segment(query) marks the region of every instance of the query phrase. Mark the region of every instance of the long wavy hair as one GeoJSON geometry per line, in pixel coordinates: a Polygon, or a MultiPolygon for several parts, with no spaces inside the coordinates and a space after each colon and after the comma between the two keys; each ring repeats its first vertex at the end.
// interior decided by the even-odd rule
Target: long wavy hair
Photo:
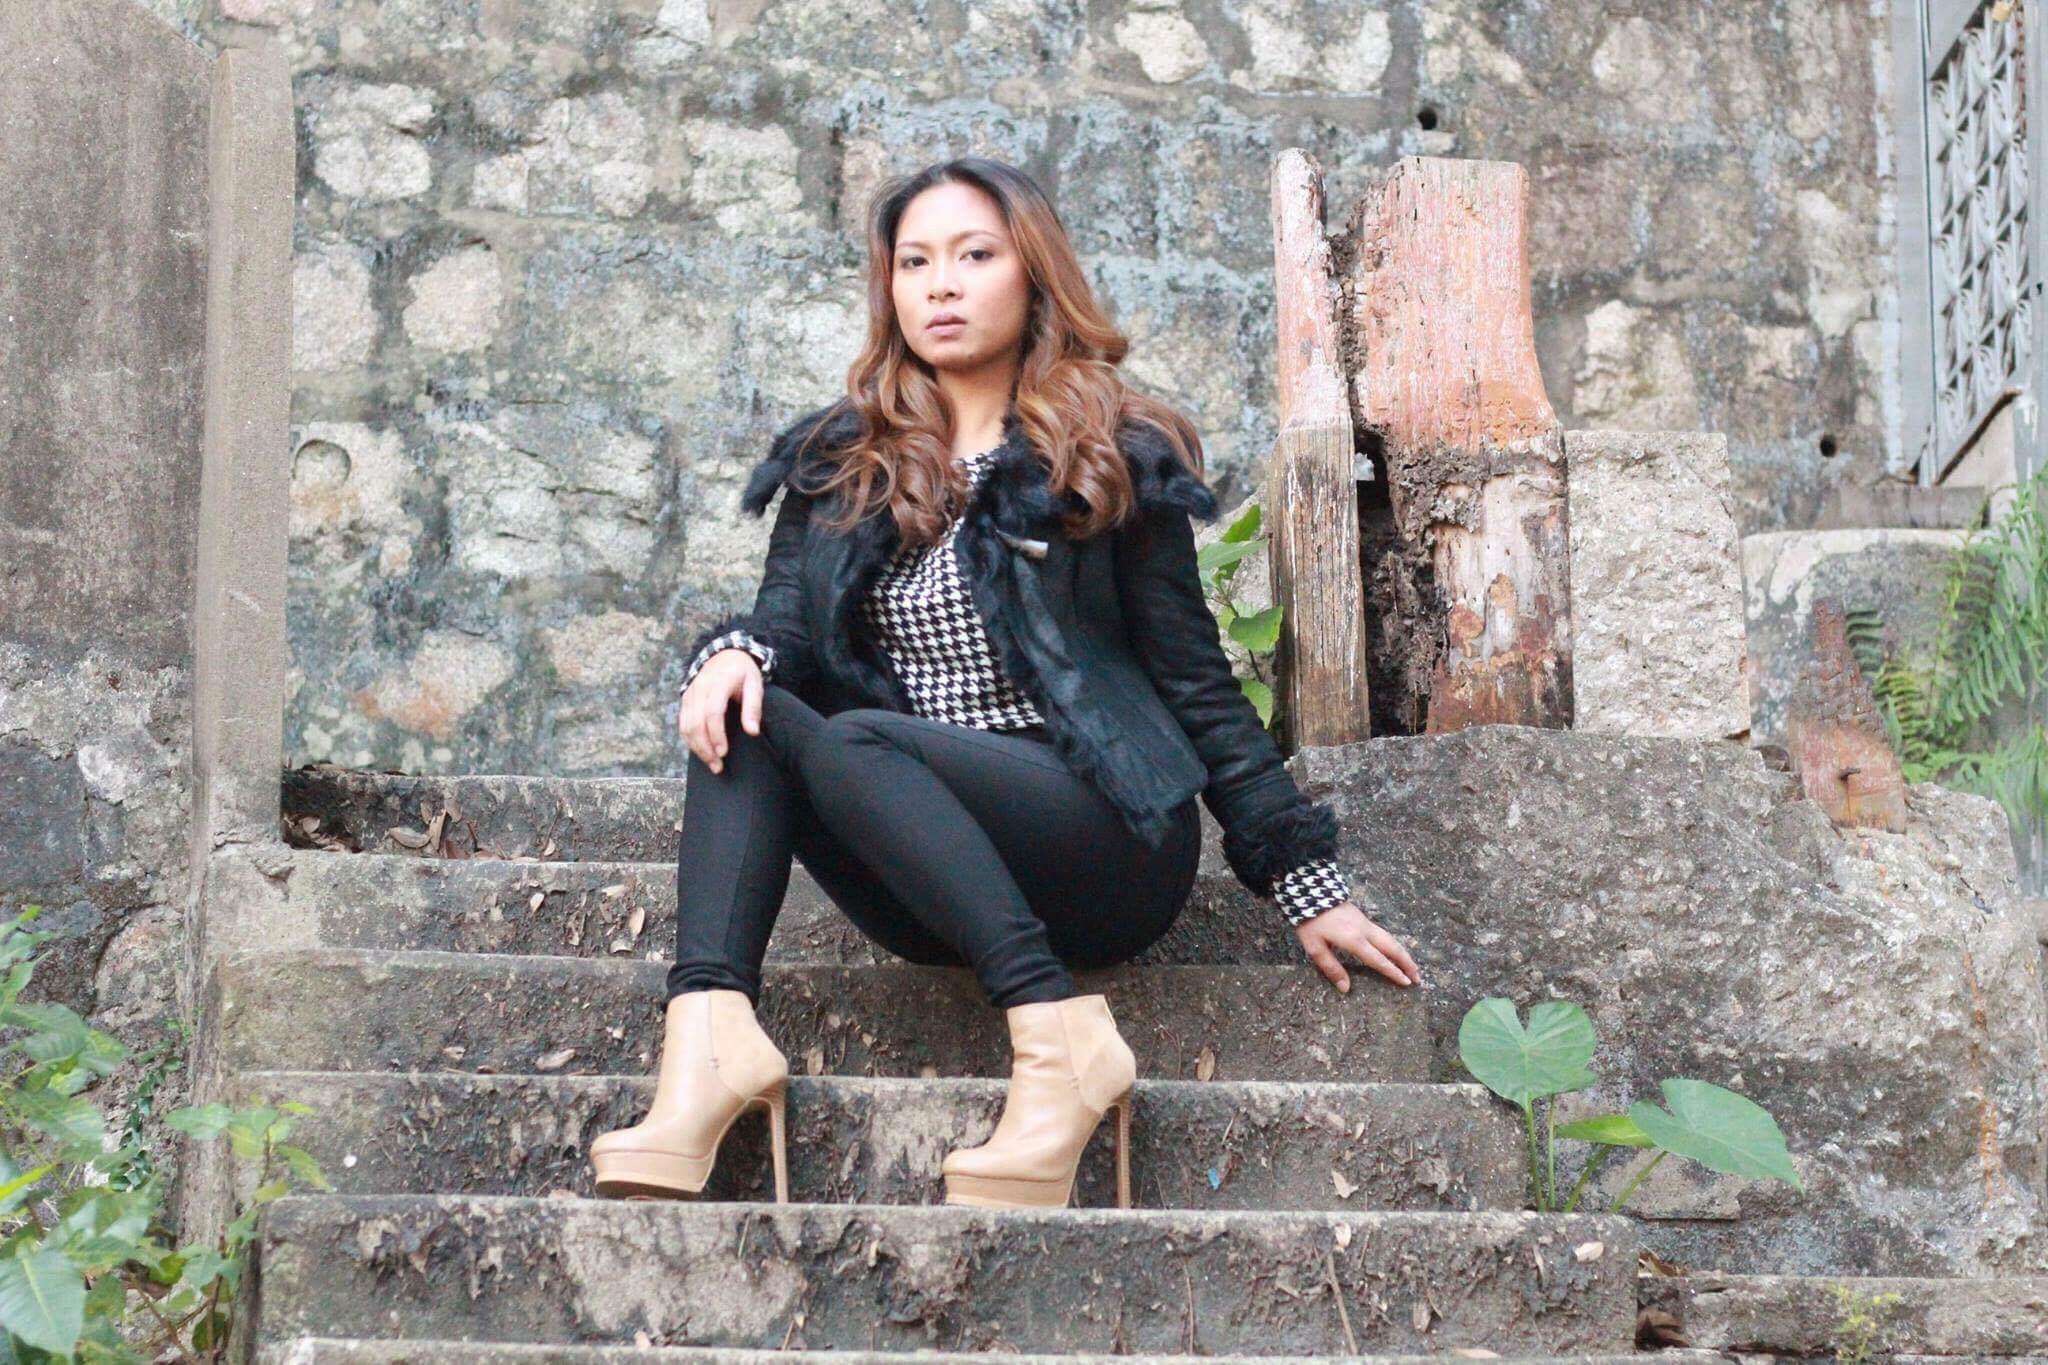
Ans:
{"type": "Polygon", "coordinates": [[[818,494],[840,491],[840,511],[818,516],[822,523],[841,531],[886,504],[905,544],[934,544],[965,500],[965,476],[954,467],[949,447],[953,413],[931,367],[909,349],[896,315],[891,284],[895,242],[901,218],[916,194],[941,183],[968,183],[993,197],[1028,275],[1030,295],[1021,359],[1011,402],[1023,433],[1048,467],[1048,486],[1055,496],[1070,492],[1087,510],[1062,517],[1064,531],[1080,540],[1123,522],[1136,502],[1129,468],[1113,437],[1123,421],[1148,421],[1166,433],[1178,456],[1199,477],[1203,469],[1201,444],[1194,426],[1171,406],[1130,389],[1118,369],[1129,343],[1096,301],[1061,219],[1043,191],[1024,170],[997,160],[970,155],[938,163],[882,183],[868,212],[868,330],[863,350],[848,370],[847,397],[862,419],[862,435],[836,453],[831,474],[815,487],[818,494]]]}

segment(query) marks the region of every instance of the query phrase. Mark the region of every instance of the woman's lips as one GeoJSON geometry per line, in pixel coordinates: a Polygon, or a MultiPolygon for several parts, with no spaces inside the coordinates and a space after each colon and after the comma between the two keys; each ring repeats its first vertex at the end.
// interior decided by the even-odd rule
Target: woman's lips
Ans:
{"type": "Polygon", "coordinates": [[[963,320],[936,322],[929,324],[926,330],[931,333],[944,336],[956,335],[968,324],[963,320]]]}

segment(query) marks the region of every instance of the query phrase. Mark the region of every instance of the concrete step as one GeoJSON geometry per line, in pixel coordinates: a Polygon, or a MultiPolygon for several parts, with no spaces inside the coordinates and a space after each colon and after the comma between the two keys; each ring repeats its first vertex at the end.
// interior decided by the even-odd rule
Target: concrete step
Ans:
{"type": "Polygon", "coordinates": [[[1445,1351],[1457,1347],[1553,1354],[1627,1351],[1634,1341],[1636,1257],[1635,1225],[1624,1216],[1517,1213],[1362,1213],[1080,1209],[1025,1211],[929,1206],[645,1202],[445,1196],[289,1196],[265,1207],[258,1240],[262,1269],[255,1339],[376,1336],[589,1345],[632,1342],[741,1348],[988,1349],[1047,1352],[1296,1355],[1445,1351]]]}
{"type": "MultiPolygon", "coordinates": [[[[1467,1211],[1523,1208],[1526,1164],[1515,1111],[1475,1085],[1140,1080],[1134,1090],[1131,1160],[1134,1204],[1142,1208],[1467,1211]]],[[[565,1192],[594,1197],[587,1158],[590,1139],[645,1116],[654,1088],[652,1077],[480,1076],[442,1072],[382,1075],[271,1071],[241,1074],[236,1086],[248,1103],[297,1099],[316,1111],[300,1118],[294,1138],[315,1154],[340,1194],[447,1193],[542,1196],[565,1192]]],[[[985,1141],[1000,1112],[1007,1085],[999,1079],[796,1076],[788,1087],[788,1158],[791,1199],[826,1203],[931,1204],[944,1198],[940,1164],[947,1150],[985,1141]]],[[[723,1142],[705,1199],[773,1200],[766,1117],[757,1113],[737,1120],[723,1142]]],[[[1113,1124],[1103,1123],[1085,1150],[1074,1200],[1083,1207],[1115,1206],[1113,1124]]]]}
{"type": "MultiPolygon", "coordinates": [[[[1323,1365],[1331,1356],[1136,1354],[1024,1354],[1007,1351],[986,1352],[823,1350],[787,1351],[691,1347],[537,1345],[414,1340],[398,1341],[311,1337],[263,1345],[254,1355],[254,1365],[415,1365],[429,1361],[455,1365],[935,1365],[1183,1365],[1195,1358],[1209,1365],[1323,1365]]],[[[1722,1353],[1677,1349],[1648,1353],[1499,1356],[1482,1351],[1476,1353],[1501,1365],[1704,1365],[1727,1360],[1722,1353]]],[[[1361,1365],[1440,1365],[1457,1354],[1345,1355],[1343,1359],[1361,1365]]]]}
{"type": "Polygon", "coordinates": [[[1856,1309],[1877,1324],[1868,1349],[1902,1360],[1907,1352],[1946,1357],[2002,1357],[2048,1354],[2048,1275],[1973,1278],[1756,1275],[1699,1273],[1642,1280],[1642,1305],[1675,1318],[1694,1347],[1800,1355],[1837,1350],[1845,1313],[1856,1309]]]}
{"type": "MultiPolygon", "coordinates": [[[[270,942],[328,946],[601,957],[658,955],[673,959],[678,868],[671,853],[668,861],[538,861],[491,858],[437,859],[398,853],[353,853],[291,850],[282,903],[265,911],[270,942]]],[[[1153,963],[1308,964],[1298,942],[1273,906],[1246,895],[1220,874],[1204,877],[1173,927],[1134,961],[1153,963]]],[[[796,863],[768,948],[769,960],[860,965],[896,960],[856,928],[796,863]]]]}
{"type": "Polygon", "coordinates": [[[415,856],[441,856],[442,850],[566,861],[674,861],[686,785],[680,777],[569,778],[520,775],[401,775],[316,766],[284,771],[282,805],[288,823],[315,817],[311,831],[300,827],[294,838],[332,840],[351,850],[415,856]],[[411,847],[445,813],[437,842],[432,847],[411,847]]]}
{"type": "MultiPolygon", "coordinates": [[[[232,1070],[395,1071],[648,1075],[658,1060],[666,963],[641,961],[318,948],[236,953],[216,964],[207,986],[225,1068],[232,1070]]],[[[1425,1005],[1418,991],[1362,974],[1347,995],[1304,966],[1126,966],[1076,975],[1083,987],[1105,992],[1144,1077],[1153,1079],[1431,1081],[1433,1075],[1425,1005]]],[[[872,966],[771,965],[759,1002],[763,1026],[800,1074],[1007,1076],[1011,1057],[1004,1012],[989,1005],[969,970],[899,964],[872,966]]]]}

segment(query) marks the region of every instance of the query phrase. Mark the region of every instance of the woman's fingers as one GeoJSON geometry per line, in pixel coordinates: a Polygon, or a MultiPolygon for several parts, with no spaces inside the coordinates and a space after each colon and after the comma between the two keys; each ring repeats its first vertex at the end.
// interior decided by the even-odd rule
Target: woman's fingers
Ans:
{"type": "Polygon", "coordinates": [[[720,678],[712,683],[712,694],[704,721],[704,730],[707,746],[712,756],[705,760],[715,774],[722,770],[722,759],[728,748],[725,720],[732,692],[726,679],[720,678]]]}
{"type": "Polygon", "coordinates": [[[741,724],[748,735],[759,735],[761,714],[764,698],[765,684],[759,667],[747,669],[742,678],[741,705],[741,724]]]}
{"type": "Polygon", "coordinates": [[[1406,947],[1392,934],[1383,927],[1368,920],[1368,932],[1373,935],[1374,941],[1386,955],[1402,967],[1409,977],[1419,983],[1419,971],[1406,947]]]}
{"type": "Polygon", "coordinates": [[[1419,985],[1419,973],[1404,946],[1386,930],[1363,915],[1354,904],[1348,902],[1309,921],[1314,926],[1303,935],[1304,949],[1320,971],[1343,991],[1349,990],[1349,976],[1336,954],[1341,951],[1400,985],[1419,985]]]}
{"type": "Polygon", "coordinates": [[[1411,985],[1408,975],[1367,939],[1361,936],[1348,942],[1345,946],[1366,965],[1399,984],[1411,985]]]}
{"type": "Polygon", "coordinates": [[[1307,954],[1318,969],[1342,992],[1348,992],[1350,983],[1348,974],[1332,950],[1319,939],[1314,939],[1306,945],[1307,954]]]}

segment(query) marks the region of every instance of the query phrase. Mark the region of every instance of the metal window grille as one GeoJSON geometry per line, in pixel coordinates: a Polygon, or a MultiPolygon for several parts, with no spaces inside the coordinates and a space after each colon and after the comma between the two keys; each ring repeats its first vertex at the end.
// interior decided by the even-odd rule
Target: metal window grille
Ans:
{"type": "MultiPolygon", "coordinates": [[[[2039,362],[2033,342],[2041,255],[2030,191],[2037,178],[2028,126],[2038,63],[2030,50],[2036,0],[1899,0],[1894,50],[1900,84],[1898,142],[1904,462],[1924,485],[1937,482],[2007,400],[2030,392],[2039,362]]],[[[2020,462],[2023,473],[2035,460],[2030,404],[2020,462]]]]}

